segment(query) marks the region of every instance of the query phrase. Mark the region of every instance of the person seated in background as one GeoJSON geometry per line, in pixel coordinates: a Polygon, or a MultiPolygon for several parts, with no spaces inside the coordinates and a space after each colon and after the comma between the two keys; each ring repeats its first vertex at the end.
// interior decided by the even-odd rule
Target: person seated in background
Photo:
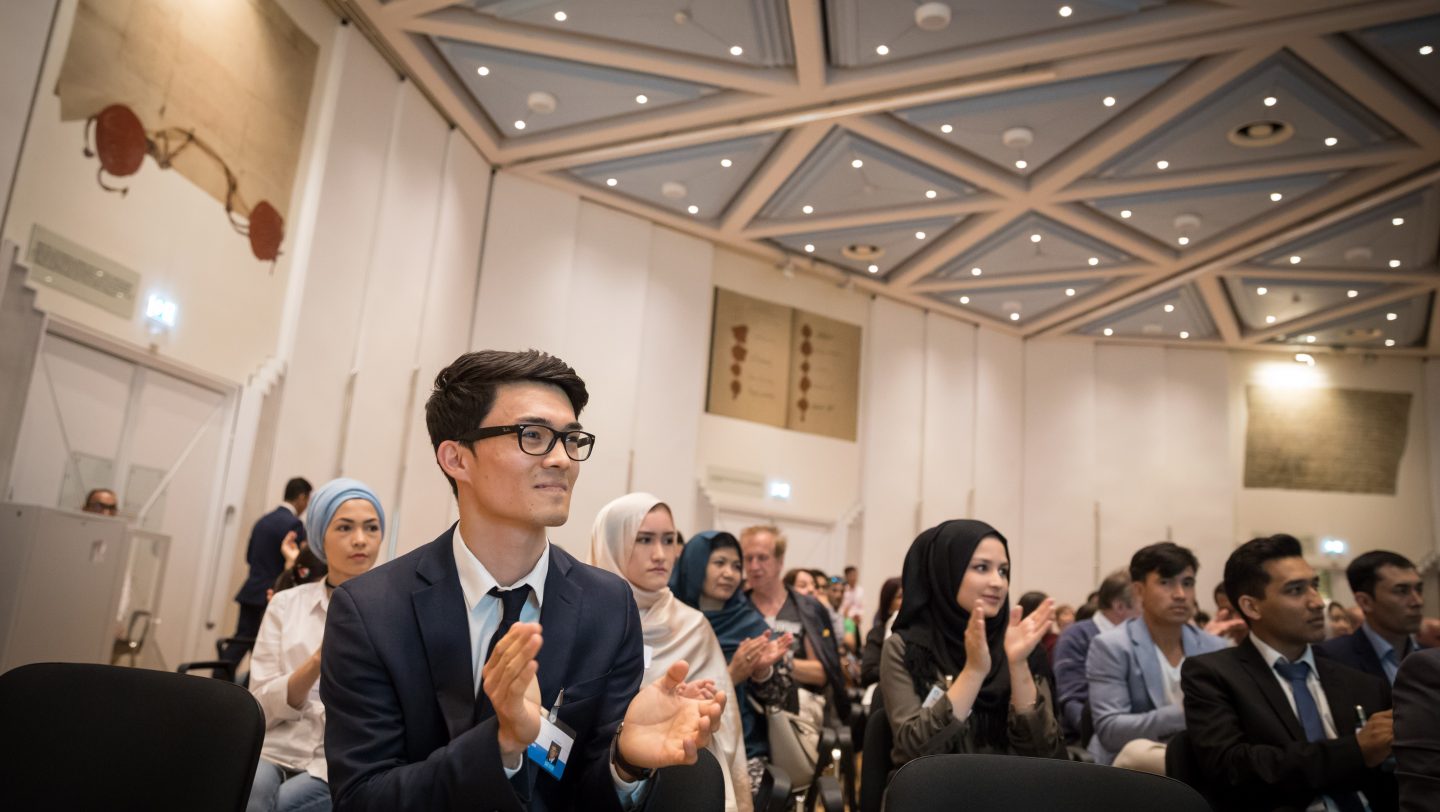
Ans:
{"type": "Polygon", "coordinates": [[[817,598],[817,584],[811,571],[803,568],[792,568],[785,573],[783,581],[785,587],[800,595],[813,598],[817,598]]]}
{"type": "Polygon", "coordinates": [[[1352,624],[1350,614],[1346,607],[1338,601],[1333,601],[1327,606],[1326,613],[1327,624],[1326,635],[1327,640],[1348,635],[1356,630],[1352,624]]]}
{"type": "Polygon", "coordinates": [[[843,595],[841,611],[845,619],[853,621],[858,634],[860,630],[864,612],[864,589],[859,584],[859,577],[858,568],[852,565],[847,565],[843,570],[845,585],[843,595]]]}
{"type": "Polygon", "coordinates": [[[732,700],[740,715],[749,780],[753,791],[759,789],[770,750],[765,708],[779,707],[798,712],[798,696],[794,690],[791,634],[774,635],[762,617],[739,588],[743,579],[742,554],[737,538],[723,531],[707,531],[692,536],[684,545],[668,586],[678,600],[701,612],[710,625],[726,659],[735,694],[732,700]]]}
{"type": "MultiPolygon", "coordinates": [[[[1032,613],[1043,601],[1049,597],[1046,593],[1037,590],[1025,593],[1017,602],[1022,611],[1022,618],[1032,613]]],[[[1056,623],[1052,621],[1051,625],[1041,642],[1045,652],[1047,665],[1051,663],[1053,648],[1058,641],[1059,631],[1056,623]]],[[[1059,610],[1057,606],[1056,614],[1057,618],[1059,610]]],[[[1051,680],[1053,684],[1053,674],[1051,680]]]]}
{"type": "Polygon", "coordinates": [[[250,689],[265,715],[266,732],[246,812],[291,812],[329,809],[331,804],[324,744],[325,709],[318,694],[322,642],[333,589],[368,570],[376,563],[384,533],[385,514],[378,498],[363,482],[341,478],[324,484],[309,503],[305,521],[309,528],[307,546],[318,560],[329,564],[325,580],[299,585],[273,596],[265,613],[251,657],[250,689]]]}
{"type": "Polygon", "coordinates": [[[1366,619],[1356,632],[1326,641],[1317,647],[1320,654],[1369,674],[1382,677],[1393,684],[1402,661],[1420,647],[1414,636],[1420,629],[1424,604],[1422,579],[1411,560],[1393,552],[1378,550],[1363,554],[1350,563],[1346,571],[1347,580],[1366,619]]]}
{"type": "MultiPolygon", "coordinates": [[[[1056,607],[1055,619],[1056,641],[1058,644],[1058,635],[1061,633],[1077,620],[1075,607],[1069,604],[1061,604],[1056,607]]],[[[1053,644],[1052,646],[1052,656],[1053,654],[1053,644]]]]}
{"type": "Polygon", "coordinates": [[[688,663],[691,683],[709,683],[730,697],[709,745],[725,776],[726,810],[744,812],[753,809],[752,786],[749,777],[742,725],[726,658],[713,630],[701,612],[679,600],[668,586],[682,547],[669,506],[649,493],[631,493],[611,501],[599,511],[593,525],[588,564],[620,576],[628,583],[640,612],[645,666],[642,684],[658,679],[680,660],[688,663]]]}
{"type": "Polygon", "coordinates": [[[1440,808],[1440,700],[1440,648],[1430,648],[1414,654],[1403,663],[1393,686],[1394,706],[1394,752],[1401,812],[1432,812],[1440,808]]]}
{"type": "Polygon", "coordinates": [[[1381,812],[1397,808],[1395,778],[1377,768],[1390,755],[1393,730],[1389,688],[1385,681],[1314,654],[1313,645],[1324,637],[1324,604],[1315,570],[1305,561],[1299,540],[1282,534],[1251,540],[1235,550],[1226,562],[1224,578],[1230,600],[1251,627],[1247,641],[1226,649],[1185,659],[1181,678],[1187,737],[1203,790],[1220,810],[1316,809],[1381,812]]]}
{"type": "Polygon", "coordinates": [[[1206,632],[1225,639],[1233,645],[1243,641],[1248,634],[1248,626],[1231,604],[1225,590],[1223,579],[1214,589],[1213,595],[1217,610],[1213,618],[1207,622],[1200,625],[1206,632]]]}
{"type": "Polygon", "coordinates": [[[903,598],[902,578],[893,577],[885,580],[880,592],[880,602],[871,628],[867,634],[862,654],[861,677],[861,685],[867,687],[878,683],[880,662],[883,643],[890,634],[893,621],[897,617],[903,598]]]}
{"type": "Polygon", "coordinates": [[[1121,570],[1107,575],[1096,594],[1099,608],[1092,618],[1077,621],[1061,633],[1053,653],[1053,666],[1058,694],[1059,717],[1066,737],[1083,745],[1088,743],[1089,725],[1089,686],[1086,674],[1086,661],[1093,639],[1102,632],[1117,628],[1120,624],[1137,615],[1130,576],[1127,571],[1121,570]]]}
{"type": "Polygon", "coordinates": [[[893,735],[892,762],[895,769],[920,756],[950,753],[984,753],[1063,758],[1067,755],[1047,685],[1033,673],[1030,660],[1053,617],[1053,601],[1048,599],[1023,621],[1009,604],[1010,564],[1006,539],[990,525],[974,520],[952,520],[920,533],[906,555],[903,572],[904,598],[890,638],[883,643],[880,686],[893,735]]]}
{"type": "Polygon", "coordinates": [[[836,637],[831,626],[828,612],[817,599],[790,590],[781,580],[787,540],[776,526],[761,525],[747,528],[740,534],[749,599],[773,630],[781,634],[789,633],[793,636],[794,678],[805,691],[800,694],[801,715],[813,719],[830,713],[844,722],[849,720],[849,705],[836,637]],[[823,697],[825,708],[815,708],[815,700],[823,697]]]}
{"type": "Polygon", "coordinates": [[[1187,658],[1227,647],[1226,641],[1201,631],[1188,622],[1194,605],[1197,559],[1189,549],[1168,541],[1143,547],[1132,556],[1129,572],[1140,616],[1094,638],[1088,652],[1086,668],[1094,731],[1088,748],[1097,763],[1165,775],[1166,742],[1185,727],[1180,681],[1181,669],[1187,658]]]}
{"type": "Polygon", "coordinates": [[[118,499],[114,491],[108,488],[95,488],[88,492],[82,506],[82,512],[112,516],[118,515],[118,499]]]}

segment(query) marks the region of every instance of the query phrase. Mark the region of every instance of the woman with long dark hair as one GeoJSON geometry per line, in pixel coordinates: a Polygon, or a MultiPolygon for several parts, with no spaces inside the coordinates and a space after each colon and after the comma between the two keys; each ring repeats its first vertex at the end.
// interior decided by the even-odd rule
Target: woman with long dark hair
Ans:
{"type": "Polygon", "coordinates": [[[861,686],[866,687],[878,683],[879,677],[881,656],[884,640],[891,634],[891,621],[898,613],[903,595],[902,578],[893,577],[885,580],[880,592],[880,600],[871,629],[867,634],[862,653],[861,666],[861,686]]]}
{"type": "Polygon", "coordinates": [[[904,563],[902,605],[882,654],[880,684],[894,739],[892,761],[896,768],[919,756],[941,753],[991,753],[1064,758],[1066,753],[1048,686],[1032,672],[1030,659],[1053,617],[1054,603],[1048,599],[1024,620],[1008,605],[1010,570],[1007,541],[993,526],[974,520],[952,520],[925,531],[913,543],[904,563]]]}

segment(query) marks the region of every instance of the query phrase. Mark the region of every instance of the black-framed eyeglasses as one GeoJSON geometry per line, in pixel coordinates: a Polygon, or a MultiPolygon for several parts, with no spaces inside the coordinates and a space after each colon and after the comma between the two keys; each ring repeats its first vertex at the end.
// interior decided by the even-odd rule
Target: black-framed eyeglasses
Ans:
{"type": "Polygon", "coordinates": [[[562,437],[565,454],[572,460],[583,462],[591,455],[596,440],[595,435],[579,430],[558,430],[542,424],[529,423],[481,428],[463,440],[468,444],[484,439],[509,434],[514,434],[522,451],[530,456],[547,456],[562,437]]]}

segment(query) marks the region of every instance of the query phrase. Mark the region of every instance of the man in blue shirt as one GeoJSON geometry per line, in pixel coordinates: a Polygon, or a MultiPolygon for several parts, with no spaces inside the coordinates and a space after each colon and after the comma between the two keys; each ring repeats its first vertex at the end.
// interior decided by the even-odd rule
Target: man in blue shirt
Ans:
{"type": "Polygon", "coordinates": [[[1423,607],[1422,580],[1413,563],[1402,555],[1388,551],[1372,551],[1359,556],[1347,568],[1346,575],[1358,605],[1364,613],[1365,621],[1355,632],[1328,640],[1316,648],[1321,654],[1369,674],[1383,677],[1393,685],[1402,660],[1420,647],[1414,636],[1420,629],[1423,607]]]}

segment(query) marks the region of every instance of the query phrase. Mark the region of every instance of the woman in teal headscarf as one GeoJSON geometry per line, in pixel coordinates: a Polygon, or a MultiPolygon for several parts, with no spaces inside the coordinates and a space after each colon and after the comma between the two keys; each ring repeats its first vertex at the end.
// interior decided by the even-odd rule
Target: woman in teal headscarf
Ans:
{"type": "Polygon", "coordinates": [[[770,628],[740,588],[742,577],[742,553],[736,537],[723,531],[709,531],[695,535],[686,542],[670,581],[670,590],[681,602],[700,610],[711,625],[727,661],[741,718],[751,785],[758,788],[769,751],[766,721],[750,700],[765,706],[794,705],[792,671],[793,661],[789,653],[793,640],[789,633],[772,638],[770,628]]]}

